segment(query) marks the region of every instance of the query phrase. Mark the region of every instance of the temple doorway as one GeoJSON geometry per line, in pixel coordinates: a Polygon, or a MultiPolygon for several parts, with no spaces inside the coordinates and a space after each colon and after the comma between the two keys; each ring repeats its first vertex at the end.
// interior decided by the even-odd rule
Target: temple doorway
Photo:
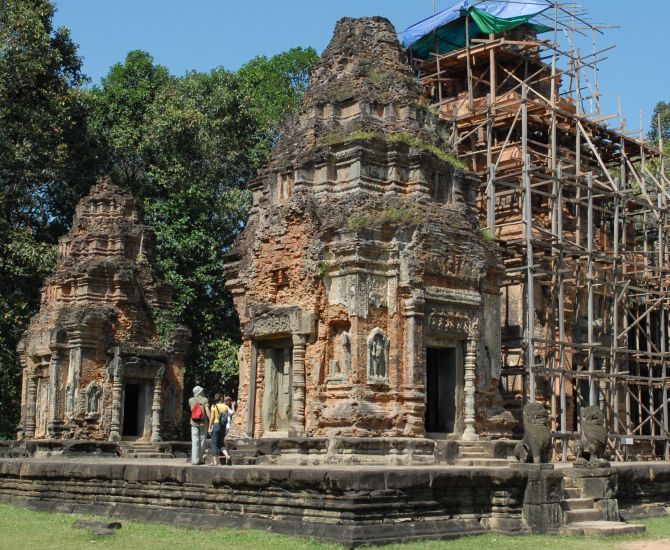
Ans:
{"type": "Polygon", "coordinates": [[[426,405],[425,428],[427,433],[438,433],[449,434],[455,432],[457,412],[456,408],[458,385],[457,358],[456,347],[446,348],[427,348],[426,363],[426,405]]]}
{"type": "Polygon", "coordinates": [[[263,424],[264,432],[289,432],[292,415],[292,347],[277,342],[276,347],[266,348],[261,351],[264,358],[264,371],[265,377],[263,401],[263,424]]]}
{"type": "Polygon", "coordinates": [[[151,433],[151,412],[152,396],[153,392],[151,383],[147,381],[129,381],[124,386],[123,421],[122,437],[130,439],[148,437],[151,433]]]}

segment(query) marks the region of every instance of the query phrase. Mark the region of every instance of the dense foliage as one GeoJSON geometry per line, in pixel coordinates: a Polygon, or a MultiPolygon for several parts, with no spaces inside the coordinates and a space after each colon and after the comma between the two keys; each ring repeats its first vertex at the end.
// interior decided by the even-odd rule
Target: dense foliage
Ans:
{"type": "Polygon", "coordinates": [[[191,73],[176,78],[144,51],[131,51],[123,62],[113,66],[99,85],[86,90],[77,49],[66,29],[52,29],[53,5],[47,0],[0,0],[0,408],[0,436],[12,436],[17,420],[19,373],[16,345],[31,315],[37,310],[40,284],[54,266],[54,242],[67,230],[76,204],[97,176],[108,174],[143,201],[148,219],[158,235],[158,265],[177,292],[171,319],[185,324],[192,329],[193,342],[187,368],[187,388],[196,382],[207,386],[210,391],[235,388],[238,324],[222,275],[225,254],[245,222],[250,200],[245,187],[272,148],[280,122],[297,107],[317,56],[313,49],[297,48],[271,58],[257,57],[236,72],[219,68],[207,73],[191,73]]]}
{"type": "Polygon", "coordinates": [[[55,257],[52,245],[65,228],[74,204],[86,187],[85,175],[92,166],[86,127],[87,101],[80,89],[83,79],[80,60],[67,29],[52,30],[53,8],[49,2],[40,0],[0,0],[0,411],[0,435],[11,435],[16,426],[20,368],[15,349],[21,334],[38,305],[39,289],[44,278],[53,268],[55,257]]]}
{"type": "Polygon", "coordinates": [[[648,137],[653,143],[658,144],[661,137],[665,145],[670,144],[670,102],[660,101],[655,106],[651,119],[650,131],[648,137]]]}

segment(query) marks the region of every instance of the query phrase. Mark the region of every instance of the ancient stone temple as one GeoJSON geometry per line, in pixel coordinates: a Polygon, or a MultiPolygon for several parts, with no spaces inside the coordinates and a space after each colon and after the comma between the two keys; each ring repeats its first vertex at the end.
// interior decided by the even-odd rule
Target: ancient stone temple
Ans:
{"type": "Polygon", "coordinates": [[[172,289],[159,279],[155,271],[155,234],[143,222],[140,206],[134,198],[106,180],[100,180],[78,205],[70,232],[61,238],[57,270],[45,282],[40,310],[32,320],[19,346],[23,375],[19,439],[142,439],[155,441],[176,436],[181,422],[184,358],[189,339],[188,329],[164,321],[166,328],[161,335],[157,327],[172,299],[172,289]]]}
{"type": "Polygon", "coordinates": [[[240,401],[232,436],[239,439],[301,437],[330,439],[358,437],[460,439],[508,436],[517,422],[503,408],[497,388],[499,373],[499,263],[482,233],[474,203],[478,182],[463,171],[445,147],[450,128],[425,106],[390,22],[378,18],[342,19],[314,72],[298,115],[284,126],[270,161],[252,185],[253,205],[248,224],[230,255],[226,276],[243,328],[244,341],[240,353],[240,401]]]}

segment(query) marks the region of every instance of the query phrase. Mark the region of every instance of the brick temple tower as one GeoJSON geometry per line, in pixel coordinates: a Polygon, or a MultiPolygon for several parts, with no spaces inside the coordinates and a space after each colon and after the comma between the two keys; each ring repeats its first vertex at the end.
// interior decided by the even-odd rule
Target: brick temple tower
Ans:
{"type": "Polygon", "coordinates": [[[241,440],[277,438],[463,438],[509,435],[516,422],[503,408],[497,389],[500,343],[498,282],[500,265],[481,231],[474,202],[478,182],[463,171],[445,146],[451,129],[425,106],[392,26],[385,18],[342,19],[312,76],[299,113],[285,125],[269,162],[252,185],[253,205],[247,226],[231,252],[226,277],[242,324],[244,339],[240,354],[240,404],[231,436],[241,440]]]}
{"type": "Polygon", "coordinates": [[[177,435],[181,420],[184,360],[189,340],[189,330],[177,325],[167,324],[170,328],[159,334],[157,323],[171,302],[173,289],[159,279],[155,271],[155,234],[143,221],[141,209],[135,198],[106,180],[100,180],[78,205],[70,232],[61,238],[57,270],[45,282],[40,310],[33,318],[19,346],[23,372],[19,439],[139,439],[156,441],[177,435]]]}

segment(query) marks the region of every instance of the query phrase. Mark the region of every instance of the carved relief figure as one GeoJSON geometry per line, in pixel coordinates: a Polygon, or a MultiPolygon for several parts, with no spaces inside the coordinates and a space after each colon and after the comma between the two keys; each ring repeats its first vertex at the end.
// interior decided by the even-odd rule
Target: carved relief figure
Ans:
{"type": "Polygon", "coordinates": [[[351,345],[349,332],[340,328],[335,331],[333,348],[333,358],[329,359],[328,364],[328,380],[336,382],[341,382],[348,378],[348,375],[351,369],[351,345]]]}
{"type": "Polygon", "coordinates": [[[582,409],[580,413],[581,437],[577,450],[577,459],[575,464],[606,462],[605,454],[606,450],[608,433],[605,421],[606,421],[605,415],[598,406],[590,406],[582,409]]]}
{"type": "Polygon", "coordinates": [[[108,366],[107,371],[106,381],[108,382],[112,380],[113,378],[117,376],[117,370],[121,364],[121,360],[118,347],[114,349],[114,355],[110,362],[108,366]]]}
{"type": "Polygon", "coordinates": [[[72,386],[68,384],[66,391],[66,412],[68,416],[72,415],[74,406],[74,392],[72,386]]]}
{"type": "Polygon", "coordinates": [[[523,410],[524,437],[515,447],[515,455],[518,460],[523,463],[532,463],[537,464],[550,462],[551,441],[551,434],[547,425],[548,421],[548,412],[540,403],[534,402],[528,402],[523,410]]]}
{"type": "Polygon", "coordinates": [[[87,398],[87,414],[90,415],[97,414],[99,411],[99,401],[102,393],[100,388],[96,383],[89,388],[87,398]]]}
{"type": "Polygon", "coordinates": [[[344,372],[348,374],[351,369],[351,342],[349,332],[343,332],[342,337],[342,346],[344,358],[344,372]]]}
{"type": "Polygon", "coordinates": [[[386,382],[388,378],[387,365],[388,340],[381,329],[377,328],[373,330],[368,338],[368,381],[373,383],[378,382],[386,382]]]}
{"type": "Polygon", "coordinates": [[[329,379],[339,379],[342,375],[339,362],[337,359],[331,359],[328,364],[329,366],[329,379]]]}

